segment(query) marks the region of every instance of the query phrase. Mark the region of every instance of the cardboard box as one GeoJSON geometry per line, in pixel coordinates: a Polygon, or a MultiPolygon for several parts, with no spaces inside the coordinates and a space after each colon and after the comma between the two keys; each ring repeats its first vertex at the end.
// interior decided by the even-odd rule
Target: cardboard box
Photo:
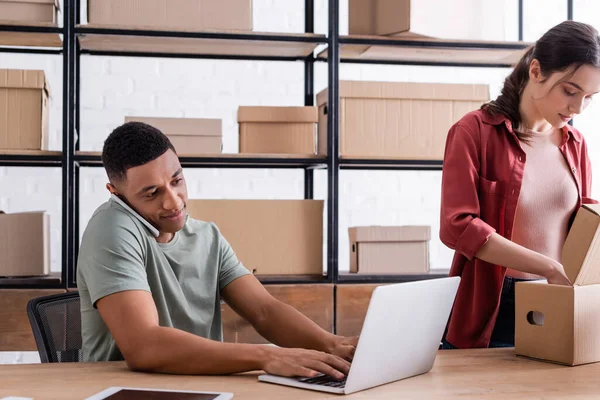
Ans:
{"type": "Polygon", "coordinates": [[[252,17],[252,0],[104,0],[88,0],[88,23],[93,24],[125,26],[126,27],[189,30],[219,30],[252,31],[253,22],[252,17]]]}
{"type": "Polygon", "coordinates": [[[49,274],[50,270],[50,218],[48,214],[43,212],[29,212],[6,214],[0,212],[0,255],[0,277],[15,277],[44,276],[49,274]]]}
{"type": "Polygon", "coordinates": [[[449,39],[482,40],[504,40],[506,35],[506,23],[504,17],[504,7],[501,3],[487,2],[483,8],[480,0],[463,1],[460,7],[454,1],[425,0],[349,0],[349,22],[348,31],[350,35],[399,36],[425,36],[449,39]],[[434,9],[435,15],[431,15],[434,9]]]}
{"type": "Polygon", "coordinates": [[[210,154],[222,153],[222,121],[218,119],[179,118],[142,117],[126,116],[124,122],[136,121],[148,124],[162,131],[169,139],[175,148],[178,154],[183,155],[210,154]]]}
{"type": "Polygon", "coordinates": [[[366,226],[349,228],[350,248],[350,272],[369,274],[421,274],[429,272],[429,252],[430,226],[366,226]]]}
{"type": "Polygon", "coordinates": [[[239,153],[248,153],[295,154],[315,155],[317,150],[316,124],[318,120],[317,107],[251,107],[243,106],[238,108],[239,138],[239,153]]]}
{"type": "Polygon", "coordinates": [[[245,267],[257,275],[323,275],[323,201],[319,200],[189,200],[187,204],[188,212],[192,218],[215,223],[245,267]]]}
{"type": "Polygon", "coordinates": [[[585,205],[579,209],[563,248],[563,267],[574,287],[547,284],[543,281],[518,283],[516,287],[515,334],[515,353],[519,355],[572,366],[600,361],[600,293],[600,205],[585,205]]]}
{"type": "Polygon", "coordinates": [[[0,149],[41,150],[48,150],[48,114],[50,90],[43,71],[37,70],[18,70],[0,69],[0,149]]]}
{"type": "Polygon", "coordinates": [[[0,20],[6,21],[31,23],[32,22],[48,23],[57,24],[57,11],[59,8],[58,0],[0,0],[0,20]]]}
{"type": "MultiPolygon", "coordinates": [[[[453,124],[469,112],[479,108],[483,103],[489,100],[489,85],[387,82],[341,81],[339,89],[340,97],[340,156],[347,158],[378,158],[428,160],[442,160],[448,131],[453,124]]],[[[319,155],[327,155],[327,112],[328,90],[324,89],[317,96],[319,111],[318,136],[319,155]]]]}

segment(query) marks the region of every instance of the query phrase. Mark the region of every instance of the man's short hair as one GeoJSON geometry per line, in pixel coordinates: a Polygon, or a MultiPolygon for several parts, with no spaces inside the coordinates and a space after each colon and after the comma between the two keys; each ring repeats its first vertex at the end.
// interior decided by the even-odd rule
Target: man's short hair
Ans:
{"type": "Polygon", "coordinates": [[[102,154],[102,161],[110,182],[118,182],[125,179],[127,170],[131,168],[143,165],[156,159],[162,155],[170,149],[174,152],[176,152],[174,147],[166,135],[156,128],[150,125],[139,122],[129,122],[120,126],[113,130],[104,143],[102,154]]]}

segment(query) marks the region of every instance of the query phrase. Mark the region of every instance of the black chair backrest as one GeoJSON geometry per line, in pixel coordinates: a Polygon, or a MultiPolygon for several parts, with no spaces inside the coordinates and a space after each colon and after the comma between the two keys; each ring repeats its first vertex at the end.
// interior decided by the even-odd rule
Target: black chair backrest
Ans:
{"type": "Polygon", "coordinates": [[[80,304],[79,292],[67,292],[58,294],[35,298],[29,301],[27,305],[27,312],[40,357],[41,362],[45,363],[60,362],[82,362],[82,350],[80,304]]]}

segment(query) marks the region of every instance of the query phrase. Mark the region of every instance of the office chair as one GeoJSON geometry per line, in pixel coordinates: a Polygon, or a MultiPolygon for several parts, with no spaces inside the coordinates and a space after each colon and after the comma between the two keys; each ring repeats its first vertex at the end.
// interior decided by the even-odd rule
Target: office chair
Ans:
{"type": "Polygon", "coordinates": [[[27,312],[40,357],[41,363],[74,362],[82,362],[82,350],[80,305],[79,292],[67,292],[31,299],[27,305],[27,312]]]}

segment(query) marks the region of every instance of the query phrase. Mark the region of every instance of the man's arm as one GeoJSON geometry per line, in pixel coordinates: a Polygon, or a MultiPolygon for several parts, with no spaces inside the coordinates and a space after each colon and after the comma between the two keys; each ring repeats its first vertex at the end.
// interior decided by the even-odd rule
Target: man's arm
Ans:
{"type": "Polygon", "coordinates": [[[345,338],[329,333],[294,308],[274,298],[253,275],[246,275],[235,280],[224,288],[221,293],[223,298],[232,308],[237,313],[252,324],[259,334],[272,343],[284,347],[299,347],[321,351],[337,355],[346,359],[352,359],[358,338],[345,338]]]}
{"type": "Polygon", "coordinates": [[[158,314],[150,293],[142,290],[132,290],[115,293],[101,299],[96,303],[101,316],[108,327],[129,367],[134,370],[153,372],[183,374],[228,374],[256,370],[264,370],[269,373],[286,376],[315,376],[318,371],[337,377],[348,373],[349,363],[338,357],[320,352],[301,349],[281,349],[268,346],[224,343],[210,340],[176,329],[159,326],[158,314]]]}

